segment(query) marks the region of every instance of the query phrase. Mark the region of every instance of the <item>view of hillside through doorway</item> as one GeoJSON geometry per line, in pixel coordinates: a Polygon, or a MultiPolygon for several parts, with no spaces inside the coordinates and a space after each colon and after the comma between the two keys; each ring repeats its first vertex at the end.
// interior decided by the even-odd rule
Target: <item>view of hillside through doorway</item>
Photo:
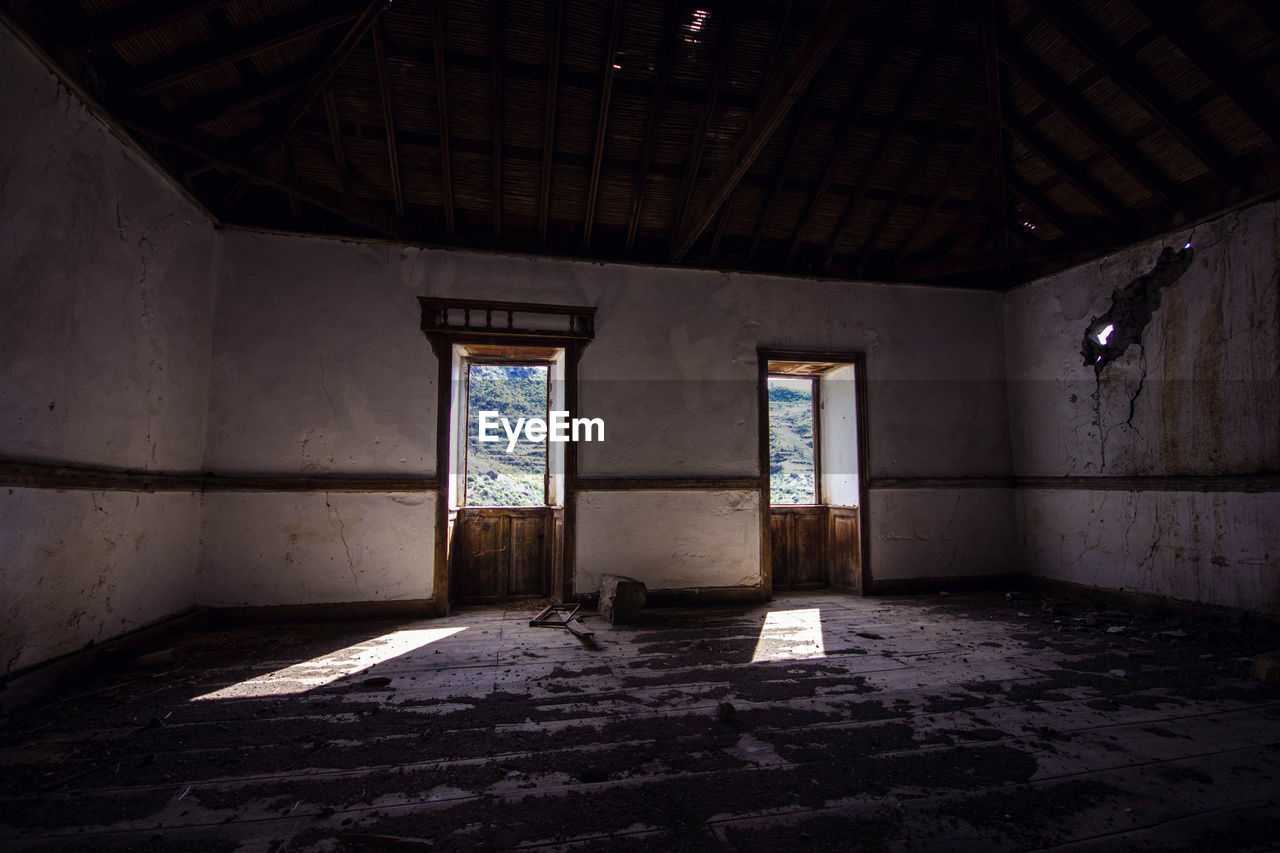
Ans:
{"type": "Polygon", "coordinates": [[[449,549],[451,598],[457,603],[493,603],[515,598],[548,596],[552,590],[552,567],[562,554],[563,522],[564,443],[550,441],[546,427],[553,412],[564,408],[564,349],[547,347],[454,344],[450,414],[449,549]]]}
{"type": "Polygon", "coordinates": [[[857,592],[863,591],[864,564],[865,428],[860,425],[865,415],[863,365],[858,354],[761,352],[761,465],[768,473],[766,543],[772,590],[810,590],[830,587],[857,592]]]}

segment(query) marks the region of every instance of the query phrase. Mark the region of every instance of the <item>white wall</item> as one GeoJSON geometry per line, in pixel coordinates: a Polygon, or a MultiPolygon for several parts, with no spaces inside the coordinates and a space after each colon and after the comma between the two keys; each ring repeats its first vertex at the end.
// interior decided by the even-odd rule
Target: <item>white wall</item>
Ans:
{"type": "MultiPolygon", "coordinates": [[[[205,434],[215,237],[209,220],[147,161],[117,139],[6,27],[0,27],[0,281],[0,458],[12,461],[136,470],[199,471],[205,434]]],[[[190,607],[199,531],[199,496],[186,493],[100,493],[4,488],[0,494],[0,669],[7,673],[129,630],[190,607]]]]}
{"type": "Polygon", "coordinates": [[[1006,306],[1012,447],[1015,473],[1029,477],[1145,477],[1126,491],[1111,490],[1105,481],[1078,480],[1071,488],[1044,485],[1019,491],[1019,525],[1025,563],[1031,572],[1067,581],[1260,610],[1280,612],[1280,494],[1219,485],[1202,492],[1180,476],[1275,474],[1280,470],[1280,275],[1277,206],[1270,202],[1058,274],[1009,293],[1006,306]],[[1110,307],[1112,291],[1151,269],[1164,243],[1179,249],[1189,240],[1197,252],[1191,267],[1180,280],[1168,286],[1140,342],[1096,376],[1078,353],[1087,325],[1110,307]]]}
{"type": "MultiPolygon", "coordinates": [[[[578,446],[580,477],[758,476],[756,347],[867,352],[872,477],[1001,476],[1009,473],[1000,294],[832,282],[410,248],[231,230],[223,234],[208,447],[204,467],[218,472],[366,476],[434,475],[435,359],[419,327],[418,295],[597,306],[596,335],[580,362],[580,415],[605,419],[606,441],[578,446]]],[[[580,493],[576,590],[589,591],[598,572],[624,564],[655,589],[752,584],[760,581],[758,498],[714,491],[674,499],[670,492],[580,493]],[[707,511],[673,519],[673,508],[689,500],[707,511]],[[706,555],[712,541],[725,542],[726,553],[713,561],[706,555]],[[651,537],[668,538],[656,551],[635,545],[651,537]]],[[[949,490],[916,489],[871,511],[875,576],[888,578],[1009,571],[1013,552],[1013,501],[998,489],[967,506],[968,518],[981,514],[983,523],[946,525],[957,503],[949,490]],[[913,525],[911,548],[894,537],[904,522],[913,525]]],[[[296,583],[269,588],[254,578],[275,570],[293,524],[318,517],[286,492],[254,499],[256,556],[231,540],[240,510],[223,499],[206,498],[199,601],[226,602],[230,590],[245,590],[237,602],[248,604],[303,603],[312,599],[296,583]]],[[[324,567],[345,563],[345,548],[332,529],[319,524],[312,546],[327,583],[342,583],[324,567]]],[[[400,580],[427,569],[400,556],[387,556],[384,570],[400,580]]],[[[352,582],[343,589],[326,585],[326,600],[366,600],[367,589],[352,582]]],[[[424,522],[409,553],[430,553],[433,526],[424,522]]],[[[387,584],[393,598],[422,586],[387,584]]]]}

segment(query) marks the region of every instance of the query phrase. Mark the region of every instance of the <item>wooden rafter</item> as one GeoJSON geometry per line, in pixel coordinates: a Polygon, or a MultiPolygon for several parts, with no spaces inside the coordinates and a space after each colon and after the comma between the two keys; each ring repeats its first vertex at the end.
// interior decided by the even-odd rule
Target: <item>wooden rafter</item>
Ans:
{"type": "Polygon", "coordinates": [[[493,18],[491,43],[492,67],[491,133],[493,150],[492,159],[493,233],[494,237],[501,237],[503,214],[503,70],[504,48],[504,0],[493,0],[492,7],[493,18]]]}
{"type": "Polygon", "coordinates": [[[778,169],[765,204],[757,220],[748,254],[749,259],[754,259],[764,232],[770,222],[777,203],[781,196],[786,177],[790,171],[801,147],[808,137],[808,129],[813,117],[818,87],[811,87],[805,96],[796,125],[787,148],[787,152],[778,169]]]}
{"type": "Polygon", "coordinates": [[[842,0],[829,0],[804,42],[771,86],[744,133],[712,178],[711,185],[699,207],[686,218],[673,242],[672,259],[677,263],[681,261],[762,151],[774,132],[843,36],[853,19],[859,3],[842,0]]]}
{"type": "Polygon", "coordinates": [[[443,10],[444,0],[432,0],[432,13],[433,54],[435,77],[435,89],[437,108],[442,195],[446,234],[449,238],[453,238],[455,234],[454,204],[450,147],[450,139],[445,57],[444,52],[444,17],[443,10]]]}
{"type": "Polygon", "coordinates": [[[1074,161],[1054,143],[1024,119],[1007,109],[1002,112],[1003,126],[1016,137],[1039,159],[1063,179],[1087,201],[1111,221],[1120,221],[1126,217],[1126,205],[1098,180],[1079,164],[1074,161]]]}
{"type": "Polygon", "coordinates": [[[197,98],[170,111],[169,115],[173,120],[194,124],[204,123],[278,99],[303,87],[318,69],[309,65],[297,68],[289,68],[222,92],[197,98]]]}
{"type": "Polygon", "coordinates": [[[1165,175],[1161,173],[1132,141],[1115,130],[1101,114],[1071,92],[1067,86],[1054,78],[1043,66],[1026,52],[1002,39],[998,42],[999,58],[1010,70],[1039,93],[1044,100],[1125,169],[1141,181],[1155,196],[1169,202],[1177,197],[1177,189],[1165,175]]]}
{"type": "Polygon", "coordinates": [[[137,96],[147,95],[215,68],[247,58],[290,42],[343,24],[359,17],[361,9],[352,6],[350,0],[328,0],[318,6],[278,17],[235,33],[233,37],[217,39],[209,43],[141,67],[123,87],[137,96]]]}
{"type": "Polygon", "coordinates": [[[884,232],[896,217],[905,198],[933,153],[940,137],[955,118],[965,91],[974,83],[974,66],[971,62],[965,72],[957,76],[955,82],[947,93],[943,108],[938,113],[926,136],[916,144],[914,155],[904,171],[897,189],[884,210],[877,218],[871,230],[854,256],[851,267],[854,278],[862,277],[866,262],[884,232]]]}
{"type": "Polygon", "coordinates": [[[1124,91],[1204,164],[1207,169],[1221,177],[1234,177],[1234,170],[1229,157],[1211,137],[1194,123],[1194,119],[1185,113],[1182,107],[1161,91],[1159,87],[1128,53],[1117,49],[1100,29],[1072,4],[1063,0],[1031,0],[1032,4],[1100,68],[1110,80],[1124,91]]]}
{"type": "MultiPolygon", "coordinates": [[[[270,157],[319,95],[326,88],[336,72],[384,9],[390,5],[391,0],[372,0],[311,79],[304,90],[280,119],[269,134],[261,148],[270,157]]],[[[243,175],[230,190],[224,200],[223,206],[229,208],[237,202],[249,185],[251,176],[243,175]]]]}
{"type": "Polygon", "coordinates": [[[227,144],[211,134],[148,115],[144,117],[116,103],[112,112],[125,126],[160,142],[214,163],[217,167],[238,173],[250,180],[270,187],[384,236],[399,240],[407,237],[402,223],[377,206],[294,176],[281,166],[227,144]]]}
{"type": "Polygon", "coordinates": [[[1012,169],[1006,176],[1009,189],[1016,195],[1036,208],[1064,234],[1074,234],[1081,231],[1080,223],[1068,214],[1039,188],[1024,180],[1012,169]]]}
{"type": "Polygon", "coordinates": [[[608,44],[605,55],[592,160],[584,219],[583,243],[586,248],[590,246],[605,141],[607,133],[607,125],[618,46],[621,31],[622,11],[622,0],[613,0],[613,7],[608,44]]]}
{"type": "Polygon", "coordinates": [[[326,89],[323,95],[323,100],[330,136],[331,147],[335,165],[343,192],[347,194],[351,191],[344,144],[342,138],[341,123],[336,100],[331,90],[326,89]]]}
{"type": "Polygon", "coordinates": [[[1280,141],[1280,108],[1258,82],[1256,76],[1206,34],[1186,10],[1172,7],[1168,2],[1154,2],[1150,0],[1130,0],[1160,28],[1181,51],[1197,65],[1214,82],[1223,89],[1242,110],[1274,141],[1280,141]]]}
{"type": "Polygon", "coordinates": [[[371,36],[373,41],[378,87],[380,98],[394,202],[398,216],[404,216],[404,201],[400,170],[400,162],[397,147],[391,87],[387,65],[386,53],[380,24],[375,20],[371,30],[371,36]]]}
{"type": "Polygon", "coordinates": [[[905,118],[916,100],[920,87],[937,56],[942,40],[952,27],[956,10],[954,3],[949,3],[940,26],[935,30],[934,41],[916,63],[885,129],[880,134],[866,168],[861,179],[847,201],[829,242],[822,263],[822,270],[828,269],[854,216],[861,206],[888,154],[905,118]]]}
{"type": "Polygon", "coordinates": [[[961,155],[957,158],[934,194],[929,205],[924,212],[916,221],[896,251],[890,267],[890,276],[895,276],[903,260],[917,242],[926,225],[936,216],[978,154],[988,132],[988,126],[980,122],[975,128],[970,140],[961,155]]]}
{"type": "Polygon", "coordinates": [[[704,104],[701,107],[690,144],[689,153],[673,219],[672,236],[674,237],[688,211],[688,207],[700,169],[708,131],[713,117],[728,61],[734,32],[738,18],[738,7],[731,3],[728,19],[721,30],[717,53],[704,104]]]}
{"type": "MultiPolygon", "coordinates": [[[[833,180],[846,151],[857,131],[876,79],[889,53],[891,39],[882,39],[877,44],[855,88],[854,102],[846,112],[843,122],[816,189],[811,195],[797,226],[793,229],[791,241],[786,257],[787,265],[792,263],[807,232],[833,180]]],[[[899,27],[905,27],[905,8],[899,19],[899,27]]]]}
{"type": "Polygon", "coordinates": [[[564,0],[555,0],[553,15],[551,45],[547,65],[547,97],[545,115],[542,161],[541,188],[539,210],[539,239],[545,244],[548,234],[551,180],[556,124],[558,86],[559,82],[560,46],[563,24],[563,10],[564,0]]]}
{"type": "Polygon", "coordinates": [[[151,0],[130,6],[97,19],[93,23],[92,31],[69,48],[76,52],[98,49],[135,36],[229,5],[233,0],[201,0],[176,4],[170,0],[151,0]]]}
{"type": "Polygon", "coordinates": [[[671,46],[676,36],[677,16],[669,5],[664,15],[663,34],[659,43],[655,63],[654,87],[649,106],[639,164],[633,175],[633,192],[626,239],[626,249],[632,252],[637,234],[647,187],[647,182],[655,148],[658,122],[662,107],[669,74],[671,46]]]}
{"type": "Polygon", "coordinates": [[[989,129],[988,137],[991,148],[993,187],[997,200],[997,222],[1003,239],[1008,233],[1006,170],[1007,166],[1004,143],[1003,94],[998,57],[998,37],[1000,16],[998,0],[988,0],[986,14],[983,18],[983,43],[986,80],[989,129]]]}

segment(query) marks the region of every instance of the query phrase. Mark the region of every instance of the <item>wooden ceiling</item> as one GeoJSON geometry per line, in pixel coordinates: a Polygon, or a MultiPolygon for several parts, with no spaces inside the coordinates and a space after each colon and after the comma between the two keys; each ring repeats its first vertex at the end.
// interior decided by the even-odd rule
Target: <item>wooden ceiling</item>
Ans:
{"type": "Polygon", "coordinates": [[[383,237],[430,244],[737,270],[999,288],[1280,191],[1280,4],[1272,0],[742,0],[671,3],[646,0],[0,0],[6,15],[223,222],[311,233],[383,237]]]}

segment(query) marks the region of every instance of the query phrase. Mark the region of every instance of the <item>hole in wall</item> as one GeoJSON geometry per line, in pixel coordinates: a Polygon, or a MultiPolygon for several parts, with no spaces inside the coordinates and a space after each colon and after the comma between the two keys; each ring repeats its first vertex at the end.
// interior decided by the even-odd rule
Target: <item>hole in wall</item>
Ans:
{"type": "Polygon", "coordinates": [[[1081,352],[1086,366],[1092,365],[1098,375],[1109,364],[1121,357],[1131,344],[1140,343],[1144,330],[1159,307],[1162,289],[1179,280],[1189,267],[1194,257],[1194,250],[1189,242],[1178,252],[1170,247],[1164,248],[1151,271],[1134,279],[1126,285],[1113,291],[1111,306],[1107,312],[1091,320],[1084,335],[1081,352]]]}

